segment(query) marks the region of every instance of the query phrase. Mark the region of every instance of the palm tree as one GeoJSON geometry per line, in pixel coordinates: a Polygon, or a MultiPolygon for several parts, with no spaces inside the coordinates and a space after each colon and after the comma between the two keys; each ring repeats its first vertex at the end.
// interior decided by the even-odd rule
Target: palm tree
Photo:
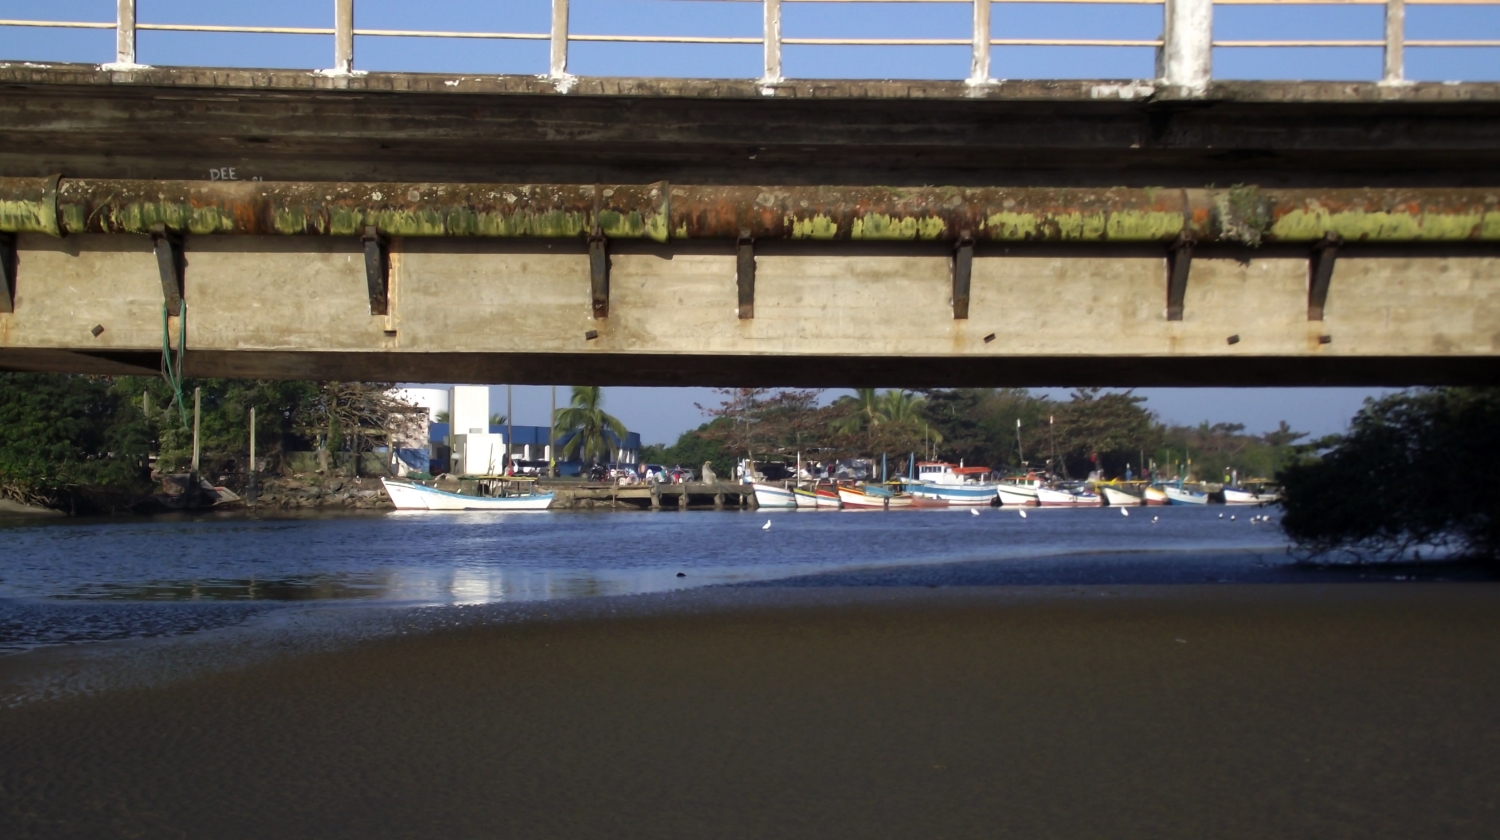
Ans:
{"type": "Polygon", "coordinates": [[[601,386],[573,386],[569,407],[557,410],[554,420],[554,433],[560,438],[572,434],[571,438],[562,449],[564,457],[572,457],[576,454],[582,459],[593,457],[596,462],[601,454],[607,461],[612,450],[609,434],[622,442],[629,433],[623,423],[602,409],[603,396],[601,386]]]}
{"type": "Polygon", "coordinates": [[[837,402],[844,405],[852,405],[856,408],[853,413],[833,423],[832,427],[837,432],[851,435],[863,430],[867,430],[878,423],[880,398],[875,388],[856,388],[856,395],[852,397],[847,396],[840,398],[837,402]]]}

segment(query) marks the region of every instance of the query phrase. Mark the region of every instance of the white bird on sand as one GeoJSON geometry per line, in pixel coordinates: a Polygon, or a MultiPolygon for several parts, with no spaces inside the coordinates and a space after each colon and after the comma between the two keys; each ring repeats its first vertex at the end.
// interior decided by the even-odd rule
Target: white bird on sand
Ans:
{"type": "Polygon", "coordinates": [[[1020,510],[1018,512],[1021,518],[1025,519],[1026,517],[1027,519],[1027,514],[1025,510],[1020,510]]]}
{"type": "Polygon", "coordinates": [[[970,507],[970,511],[971,515],[978,516],[980,515],[980,511],[976,509],[970,507]]]}
{"type": "Polygon", "coordinates": [[[1122,515],[1128,517],[1129,513],[1128,509],[1121,507],[1120,511],[1122,515]]]}
{"type": "Polygon", "coordinates": [[[768,519],[766,523],[762,526],[762,530],[770,530],[772,523],[772,521],[768,519]]]}

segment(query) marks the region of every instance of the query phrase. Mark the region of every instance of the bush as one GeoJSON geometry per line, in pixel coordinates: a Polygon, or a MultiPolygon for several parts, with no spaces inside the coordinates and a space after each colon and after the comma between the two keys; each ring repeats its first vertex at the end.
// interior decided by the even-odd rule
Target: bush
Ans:
{"type": "Polygon", "coordinates": [[[1500,388],[1440,388],[1405,392],[1367,403],[1353,419],[1350,432],[1318,461],[1293,466],[1278,474],[1284,493],[1283,527],[1302,553],[1312,557],[1346,550],[1366,558],[1394,560],[1429,547],[1494,561],[1500,552],[1499,493],[1489,461],[1500,448],[1500,388]]]}

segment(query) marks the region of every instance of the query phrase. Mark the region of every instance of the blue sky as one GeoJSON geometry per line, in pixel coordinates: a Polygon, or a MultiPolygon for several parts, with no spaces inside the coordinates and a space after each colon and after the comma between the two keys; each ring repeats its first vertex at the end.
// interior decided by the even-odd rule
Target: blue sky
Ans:
{"type": "MultiPolygon", "coordinates": [[[[1253,431],[1272,429],[1280,419],[1315,434],[1339,431],[1371,389],[1206,389],[1142,389],[1150,407],[1169,422],[1243,422],[1253,431]]],[[[571,0],[573,34],[760,36],[760,4],[723,0],[571,0]]],[[[968,5],[950,3],[784,3],[783,37],[874,37],[969,38],[972,18],[968,5]]],[[[139,32],[138,60],[146,64],[308,68],[332,66],[332,37],[139,32]]],[[[361,37],[356,44],[357,69],[479,73],[546,73],[548,47],[545,41],[479,41],[361,37]]],[[[570,49],[570,72],[583,75],[757,78],[761,73],[760,46],[575,44],[570,49]]],[[[448,0],[438,3],[356,0],[356,28],[547,32],[551,0],[448,0]]],[[[960,79],[968,75],[969,51],[962,47],[785,47],[786,77],[960,79]]],[[[1152,39],[1161,33],[1161,7],[1137,5],[995,4],[992,37],[1152,39]]],[[[1214,10],[1217,39],[1382,39],[1382,6],[1219,6],[1214,10]]],[[[1217,79],[1376,80],[1381,72],[1381,50],[1372,48],[1218,49],[1213,56],[1217,79]]],[[[991,58],[994,78],[1149,78],[1154,74],[1152,50],[1140,48],[995,47],[991,58]]],[[[208,3],[185,0],[138,0],[141,22],[331,27],[333,0],[266,0],[208,3]]],[[[709,389],[613,388],[607,392],[611,409],[649,442],[666,442],[705,419],[693,404],[715,402],[709,389]]],[[[113,60],[112,30],[59,30],[0,27],[0,60],[101,62],[113,60]]],[[[1426,6],[1407,6],[1408,39],[1500,39],[1500,6],[1426,6]]],[[[1500,81],[1500,48],[1407,48],[1407,77],[1423,81],[1500,81]]],[[[114,21],[116,0],[3,0],[0,18],[114,21]]],[[[549,388],[516,387],[515,421],[519,423],[546,423],[549,388]]],[[[496,388],[493,406],[503,411],[504,388],[496,388]]],[[[1065,398],[1065,388],[1047,392],[1065,398]]]]}

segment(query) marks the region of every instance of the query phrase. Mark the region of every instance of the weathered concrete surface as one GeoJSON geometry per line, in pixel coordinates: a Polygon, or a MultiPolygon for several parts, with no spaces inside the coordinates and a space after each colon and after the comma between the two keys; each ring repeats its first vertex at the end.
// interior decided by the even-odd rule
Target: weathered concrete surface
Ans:
{"type": "Polygon", "coordinates": [[[656,181],[739,184],[1204,186],[1254,182],[1267,186],[1491,186],[1500,184],[1500,84],[1485,83],[1384,86],[1362,83],[1214,82],[1202,99],[1183,100],[1147,81],[1006,81],[978,87],[946,82],[792,81],[770,87],[732,80],[576,79],[566,91],[539,77],[374,73],[339,78],[301,71],[158,67],[119,73],[85,65],[0,64],[0,175],[170,179],[365,180],[474,182],[641,183],[656,181]]]}
{"type": "MultiPolygon", "coordinates": [[[[392,248],[389,314],[372,317],[359,242],[350,239],[202,236],[187,239],[187,372],[192,375],[637,384],[774,384],[915,386],[957,384],[1392,384],[1500,381],[1500,253],[1474,250],[1341,252],[1323,321],[1307,321],[1308,261],[1292,251],[1204,253],[1193,262],[1182,321],[1167,321],[1164,259],[1141,249],[1084,252],[1017,248],[983,248],[975,258],[969,319],[953,320],[948,252],[937,246],[908,245],[820,247],[785,245],[758,255],[754,319],[738,318],[734,252],[728,247],[621,244],[612,255],[610,317],[592,316],[588,259],[580,242],[531,243],[406,239],[392,248]]],[[[147,238],[85,234],[64,239],[22,234],[14,314],[0,314],[0,368],[132,372],[154,371],[162,344],[162,290],[147,238]]]]}

